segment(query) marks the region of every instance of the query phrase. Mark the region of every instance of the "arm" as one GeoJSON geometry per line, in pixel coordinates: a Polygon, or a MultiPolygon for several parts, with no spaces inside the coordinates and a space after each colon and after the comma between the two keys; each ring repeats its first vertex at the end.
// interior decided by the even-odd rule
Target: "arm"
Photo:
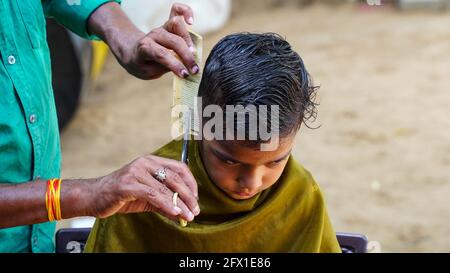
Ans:
{"type": "Polygon", "coordinates": [[[98,0],[81,1],[79,5],[68,5],[67,1],[57,0],[44,0],[43,5],[46,16],[51,17],[77,34],[82,37],[92,39],[100,38],[108,44],[119,62],[130,74],[142,79],[156,79],[170,70],[180,77],[186,77],[199,72],[199,68],[195,61],[193,54],[193,44],[186,27],[186,23],[193,24],[193,12],[188,6],[181,4],[173,4],[169,19],[162,27],[152,30],[148,35],[139,30],[129,19],[119,6],[120,1],[98,0]]]}
{"type": "MultiPolygon", "coordinates": [[[[199,214],[197,199],[198,194],[195,180],[185,164],[173,160],[161,158],[154,156],[145,156],[134,161],[120,169],[106,176],[94,179],[74,180],[63,180],[61,187],[61,212],[64,219],[81,216],[91,216],[104,218],[117,213],[146,212],[154,211],[162,214],[167,217],[175,220],[178,215],[189,221],[193,220],[194,216],[199,214]],[[167,178],[164,184],[155,179],[152,175],[157,169],[167,167],[167,178]],[[178,192],[181,200],[178,204],[178,208],[173,206],[172,201],[173,192],[178,192]]],[[[45,203],[46,181],[39,180],[15,185],[5,184],[0,184],[0,228],[40,223],[48,221],[45,203]]]]}
{"type": "MultiPolygon", "coordinates": [[[[0,184],[0,228],[24,225],[34,224],[48,221],[45,203],[46,181],[39,180],[30,182],[18,184],[0,184]]],[[[80,200],[80,196],[84,195],[86,191],[86,187],[92,182],[88,180],[64,180],[61,190],[61,208],[64,218],[68,218],[88,215],[85,205],[80,200]]]]}

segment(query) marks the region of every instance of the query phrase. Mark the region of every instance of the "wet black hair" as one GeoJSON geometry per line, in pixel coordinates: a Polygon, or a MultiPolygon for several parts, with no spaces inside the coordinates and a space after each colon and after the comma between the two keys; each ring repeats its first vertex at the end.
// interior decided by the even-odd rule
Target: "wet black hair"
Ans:
{"type": "MultiPolygon", "coordinates": [[[[317,113],[315,99],[316,91],[319,87],[314,86],[311,78],[300,56],[293,50],[288,42],[279,35],[274,33],[237,33],[226,36],[216,44],[209,55],[204,68],[198,95],[203,100],[203,108],[211,104],[219,105],[224,111],[226,105],[258,106],[267,105],[269,109],[271,105],[279,105],[279,137],[285,137],[298,130],[303,122],[308,127],[307,121],[315,120],[317,113]]],[[[270,129],[270,110],[266,119],[270,129]]]]}

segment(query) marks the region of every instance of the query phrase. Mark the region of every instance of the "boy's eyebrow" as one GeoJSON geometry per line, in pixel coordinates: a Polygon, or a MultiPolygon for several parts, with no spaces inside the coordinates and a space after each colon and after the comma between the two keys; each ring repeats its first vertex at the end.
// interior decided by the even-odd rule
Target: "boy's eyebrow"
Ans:
{"type": "Polygon", "coordinates": [[[244,164],[244,163],[234,159],[231,157],[227,155],[226,155],[214,148],[212,150],[215,155],[225,160],[229,160],[237,163],[244,164]]]}
{"type": "MultiPolygon", "coordinates": [[[[213,148],[212,150],[216,155],[216,156],[220,157],[225,160],[229,160],[240,164],[247,164],[245,163],[240,161],[233,158],[232,157],[225,154],[224,154],[218,150],[213,148]]],[[[287,158],[291,153],[292,149],[290,149],[286,154],[279,158],[275,160],[271,161],[272,162],[276,162],[281,161],[287,158]]]]}

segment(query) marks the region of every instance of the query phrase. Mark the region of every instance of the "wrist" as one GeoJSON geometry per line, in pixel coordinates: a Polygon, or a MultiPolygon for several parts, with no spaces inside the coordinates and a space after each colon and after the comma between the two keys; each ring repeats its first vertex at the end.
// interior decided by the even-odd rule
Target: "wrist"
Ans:
{"type": "Polygon", "coordinates": [[[120,5],[114,2],[110,2],[102,5],[90,16],[88,23],[88,28],[90,33],[99,37],[106,43],[107,43],[111,50],[118,59],[122,61],[130,54],[130,50],[133,50],[133,47],[139,39],[146,35],[134,25],[120,7],[120,5]]]}
{"type": "Polygon", "coordinates": [[[105,30],[105,43],[107,43],[111,51],[116,57],[120,63],[124,64],[129,63],[134,55],[135,46],[139,40],[145,37],[145,33],[133,26],[131,27],[111,28],[105,30]]]}
{"type": "Polygon", "coordinates": [[[94,201],[92,188],[95,179],[84,179],[82,180],[63,180],[61,186],[61,207],[62,215],[63,219],[85,216],[92,216],[90,208],[91,208],[94,201]]]}

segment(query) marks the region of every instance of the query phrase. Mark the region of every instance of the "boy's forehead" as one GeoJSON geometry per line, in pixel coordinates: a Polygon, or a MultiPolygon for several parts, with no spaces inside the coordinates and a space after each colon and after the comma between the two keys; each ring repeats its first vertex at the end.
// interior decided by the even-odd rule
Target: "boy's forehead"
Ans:
{"type": "Polygon", "coordinates": [[[244,141],[229,141],[225,140],[219,141],[215,140],[211,141],[206,141],[215,151],[234,160],[244,163],[253,164],[267,163],[273,161],[279,160],[283,158],[290,153],[291,148],[292,149],[294,137],[287,137],[279,140],[279,145],[275,150],[271,151],[263,151],[260,149],[260,145],[249,145],[249,143],[244,141]]]}

